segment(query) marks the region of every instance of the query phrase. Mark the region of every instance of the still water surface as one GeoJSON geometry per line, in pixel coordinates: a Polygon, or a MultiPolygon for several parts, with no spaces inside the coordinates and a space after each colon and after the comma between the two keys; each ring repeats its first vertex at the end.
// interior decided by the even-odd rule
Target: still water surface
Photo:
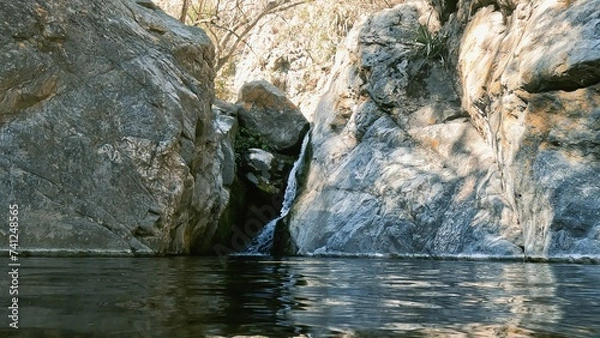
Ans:
{"type": "Polygon", "coordinates": [[[7,328],[8,281],[6,273],[0,278],[3,307],[1,337],[223,337],[260,335],[277,337],[600,337],[600,267],[596,265],[544,264],[509,262],[415,260],[347,258],[250,258],[236,257],[227,259],[178,257],[170,258],[22,258],[19,280],[20,327],[18,332],[7,328]]]}

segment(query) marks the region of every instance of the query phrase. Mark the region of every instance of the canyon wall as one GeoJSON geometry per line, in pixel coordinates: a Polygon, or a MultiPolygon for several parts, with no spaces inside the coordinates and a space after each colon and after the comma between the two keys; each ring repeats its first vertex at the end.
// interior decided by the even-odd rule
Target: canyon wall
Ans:
{"type": "Polygon", "coordinates": [[[472,1],[446,2],[435,6],[425,1],[410,1],[372,16],[355,26],[338,52],[326,92],[319,100],[314,116],[311,146],[312,152],[303,189],[287,222],[290,241],[289,252],[302,254],[373,253],[438,256],[561,257],[600,256],[600,131],[599,81],[600,1],[510,1],[472,1]]]}

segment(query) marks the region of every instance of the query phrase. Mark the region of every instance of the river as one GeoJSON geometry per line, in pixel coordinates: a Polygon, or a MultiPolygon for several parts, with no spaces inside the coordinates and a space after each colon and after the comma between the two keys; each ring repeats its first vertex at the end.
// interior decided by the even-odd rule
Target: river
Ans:
{"type": "Polygon", "coordinates": [[[233,257],[225,259],[189,257],[157,258],[22,258],[19,273],[19,330],[7,327],[9,277],[4,272],[0,279],[4,312],[0,337],[223,337],[260,335],[276,337],[600,337],[600,266],[592,265],[475,261],[411,260],[383,258],[337,258],[299,257],[279,259],[267,257],[233,257]]]}

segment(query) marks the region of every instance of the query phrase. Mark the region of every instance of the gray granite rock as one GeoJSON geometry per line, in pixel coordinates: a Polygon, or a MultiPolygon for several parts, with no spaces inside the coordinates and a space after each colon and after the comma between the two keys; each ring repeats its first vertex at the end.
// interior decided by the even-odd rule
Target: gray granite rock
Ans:
{"type": "Polygon", "coordinates": [[[600,92],[598,71],[599,57],[597,45],[600,38],[598,31],[600,0],[570,2],[542,1],[538,2],[518,1],[508,21],[491,6],[479,9],[471,18],[465,28],[458,60],[458,68],[463,90],[462,106],[490,145],[497,163],[503,189],[501,194],[514,214],[515,222],[521,229],[525,255],[539,257],[553,257],[585,255],[600,256],[600,243],[596,235],[600,221],[600,185],[597,179],[600,169],[598,146],[600,142],[599,123],[600,92]]]}
{"type": "Polygon", "coordinates": [[[510,12],[505,6],[472,6],[470,1],[460,2],[457,13],[441,15],[450,19],[441,30],[447,35],[449,51],[444,60],[424,57],[415,43],[420,25],[428,26],[434,36],[440,24],[427,1],[413,1],[379,13],[356,25],[338,53],[327,93],[321,97],[315,115],[308,175],[287,222],[290,244],[289,252],[304,254],[335,253],[385,253],[434,256],[569,257],[582,255],[599,256],[600,201],[598,147],[598,114],[600,99],[595,70],[580,76],[587,65],[595,65],[597,52],[594,28],[598,21],[596,8],[600,2],[574,2],[567,8],[553,1],[517,1],[510,12]]]}
{"type": "Polygon", "coordinates": [[[20,248],[33,251],[141,253],[184,253],[206,250],[215,231],[226,197],[222,179],[229,174],[215,158],[218,148],[211,109],[213,94],[213,48],[207,36],[199,29],[184,26],[154,7],[128,0],[45,2],[27,1],[3,3],[0,17],[0,205],[18,204],[20,212],[20,248]]]}
{"type": "Polygon", "coordinates": [[[272,164],[275,158],[274,155],[262,149],[254,148],[250,148],[247,155],[247,160],[249,164],[253,169],[257,171],[264,172],[266,177],[268,175],[268,171],[272,169],[272,164]]]}

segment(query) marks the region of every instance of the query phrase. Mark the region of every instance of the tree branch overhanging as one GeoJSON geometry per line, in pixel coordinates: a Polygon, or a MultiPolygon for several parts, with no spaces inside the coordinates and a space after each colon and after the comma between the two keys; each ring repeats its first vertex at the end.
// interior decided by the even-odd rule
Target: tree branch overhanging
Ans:
{"type": "MultiPolygon", "coordinates": [[[[295,7],[315,0],[300,0],[296,1],[284,0],[269,1],[264,7],[258,8],[251,4],[257,4],[253,1],[239,0],[234,0],[229,3],[226,1],[217,0],[208,12],[206,0],[201,0],[197,7],[192,6],[195,14],[196,18],[190,25],[204,27],[214,41],[216,54],[215,69],[218,73],[239,51],[240,45],[244,44],[248,45],[246,39],[251,31],[267,16],[273,14],[285,11],[295,7]]],[[[181,16],[180,20],[185,21],[188,15],[191,0],[184,0],[181,16]]]]}

